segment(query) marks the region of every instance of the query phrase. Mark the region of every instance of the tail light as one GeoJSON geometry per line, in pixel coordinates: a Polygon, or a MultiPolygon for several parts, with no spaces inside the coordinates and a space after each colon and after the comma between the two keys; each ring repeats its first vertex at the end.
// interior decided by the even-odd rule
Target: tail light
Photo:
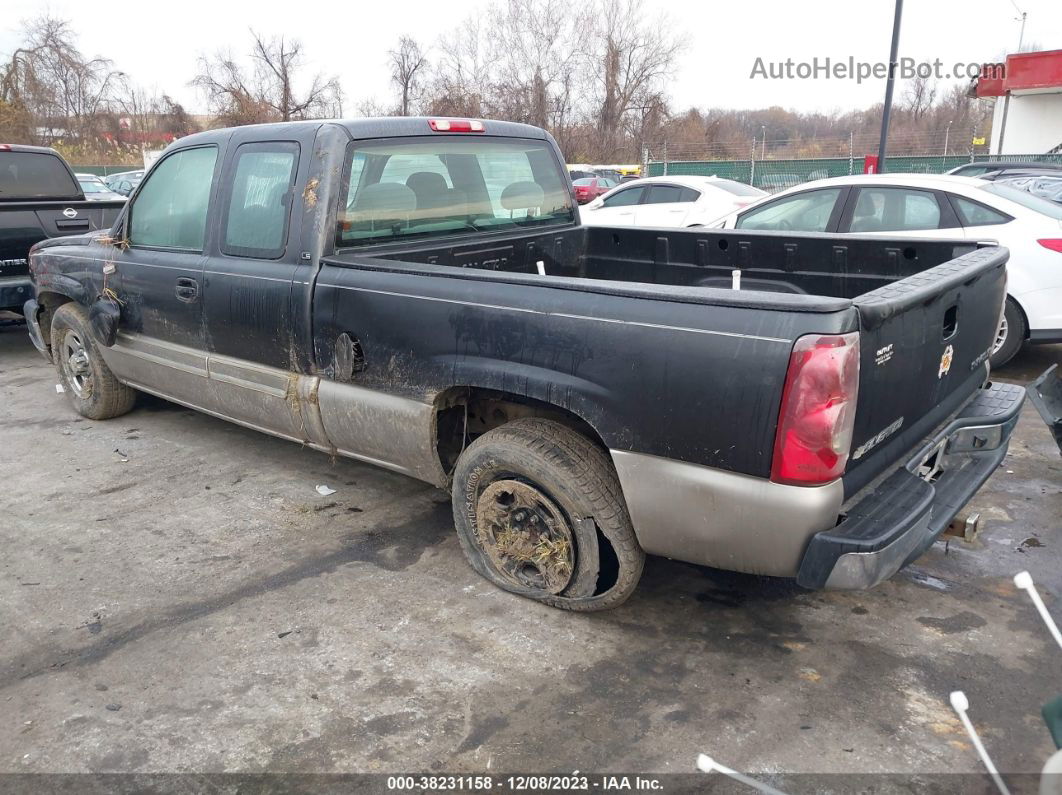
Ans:
{"type": "Polygon", "coordinates": [[[773,481],[796,485],[817,485],[836,479],[845,469],[851,446],[858,389],[859,361],[859,335],[855,332],[842,335],[806,335],[797,340],[792,351],[783,392],[776,435],[771,477],[773,481]]]}
{"type": "Polygon", "coordinates": [[[1037,242],[1044,247],[1056,252],[1062,253],[1062,239],[1039,239],[1037,242]]]}

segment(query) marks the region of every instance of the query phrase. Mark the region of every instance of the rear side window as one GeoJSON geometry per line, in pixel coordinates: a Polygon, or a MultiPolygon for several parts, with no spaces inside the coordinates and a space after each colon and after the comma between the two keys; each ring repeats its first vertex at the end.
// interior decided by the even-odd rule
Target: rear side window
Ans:
{"type": "Polygon", "coordinates": [[[648,204],[671,203],[677,203],[683,201],[683,188],[677,186],[665,185],[652,185],[649,189],[649,193],[645,203],[648,204]]]}
{"type": "Polygon", "coordinates": [[[9,199],[17,198],[30,199],[60,199],[75,198],[80,195],[80,190],[64,163],[58,156],[46,153],[6,151],[0,153],[0,198],[9,199]]]}
{"type": "Polygon", "coordinates": [[[937,229],[940,225],[941,211],[933,192],[903,188],[861,188],[859,193],[849,231],[853,233],[888,231],[906,231],[937,229]]]}
{"type": "Polygon", "coordinates": [[[829,188],[803,192],[782,198],[760,206],[740,216],[735,227],[741,229],[764,229],[788,231],[825,232],[841,189],[842,188],[829,188]]]}
{"type": "Polygon", "coordinates": [[[172,248],[201,251],[203,247],[213,173],[217,155],[216,147],[211,146],[179,151],[168,156],[157,165],[142,185],[130,211],[129,240],[133,246],[172,248]]]}
{"type": "Polygon", "coordinates": [[[613,207],[628,206],[638,204],[645,190],[642,186],[618,191],[602,201],[604,207],[613,207]]]}
{"type": "Polygon", "coordinates": [[[949,195],[952,203],[963,227],[987,225],[994,225],[1006,223],[1012,219],[1008,216],[974,201],[955,195],[949,195]]]}
{"type": "Polygon", "coordinates": [[[273,259],[283,256],[293,185],[298,163],[299,146],[292,142],[243,144],[237,151],[232,188],[229,196],[224,224],[225,232],[222,248],[224,253],[237,256],[273,259]]]}

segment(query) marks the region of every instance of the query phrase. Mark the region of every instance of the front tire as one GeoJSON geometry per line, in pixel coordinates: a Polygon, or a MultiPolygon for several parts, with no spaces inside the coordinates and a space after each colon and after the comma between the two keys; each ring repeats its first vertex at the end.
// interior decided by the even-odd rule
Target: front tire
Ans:
{"type": "Polygon", "coordinates": [[[560,608],[576,611],[598,611],[618,606],[631,595],[642,573],[645,556],[636,539],[615,471],[605,452],[582,435],[556,421],[524,417],[483,434],[462,453],[455,468],[452,499],[454,518],[461,546],[473,569],[502,589],[560,608]]]}
{"type": "Polygon", "coordinates": [[[1025,341],[1028,331],[1023,312],[1014,300],[1008,297],[1005,304],[1004,313],[990,359],[990,367],[994,370],[1004,365],[1016,356],[1025,341]]]}
{"type": "Polygon", "coordinates": [[[60,382],[77,412],[87,418],[97,420],[109,419],[125,414],[133,408],[136,394],[133,389],[119,382],[103,360],[93,338],[88,313],[76,303],[65,303],[54,312],[51,324],[51,347],[60,382]]]}

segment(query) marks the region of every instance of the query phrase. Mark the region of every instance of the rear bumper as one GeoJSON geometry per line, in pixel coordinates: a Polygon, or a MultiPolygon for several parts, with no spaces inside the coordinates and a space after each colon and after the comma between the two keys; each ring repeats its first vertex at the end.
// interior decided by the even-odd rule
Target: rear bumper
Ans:
{"type": "Polygon", "coordinates": [[[33,286],[29,276],[0,277],[0,309],[14,309],[20,311],[23,304],[34,296],[33,286]]]}
{"type": "Polygon", "coordinates": [[[1003,460],[1026,393],[1020,386],[993,383],[969,402],[949,424],[921,447],[903,466],[864,490],[843,511],[845,518],[838,526],[812,536],[800,566],[796,581],[806,588],[859,589],[875,586],[921,555],[936,539],[1003,460]]]}

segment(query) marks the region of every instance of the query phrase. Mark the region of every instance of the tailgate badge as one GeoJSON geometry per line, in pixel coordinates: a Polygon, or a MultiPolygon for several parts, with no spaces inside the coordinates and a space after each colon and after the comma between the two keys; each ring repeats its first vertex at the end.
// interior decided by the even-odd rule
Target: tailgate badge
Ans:
{"type": "Polygon", "coordinates": [[[938,373],[938,379],[941,378],[950,371],[954,353],[952,345],[948,345],[941,356],[938,373]]]}
{"type": "Polygon", "coordinates": [[[66,218],[71,219],[77,217],[77,210],[71,207],[67,207],[61,212],[66,218]]]}

